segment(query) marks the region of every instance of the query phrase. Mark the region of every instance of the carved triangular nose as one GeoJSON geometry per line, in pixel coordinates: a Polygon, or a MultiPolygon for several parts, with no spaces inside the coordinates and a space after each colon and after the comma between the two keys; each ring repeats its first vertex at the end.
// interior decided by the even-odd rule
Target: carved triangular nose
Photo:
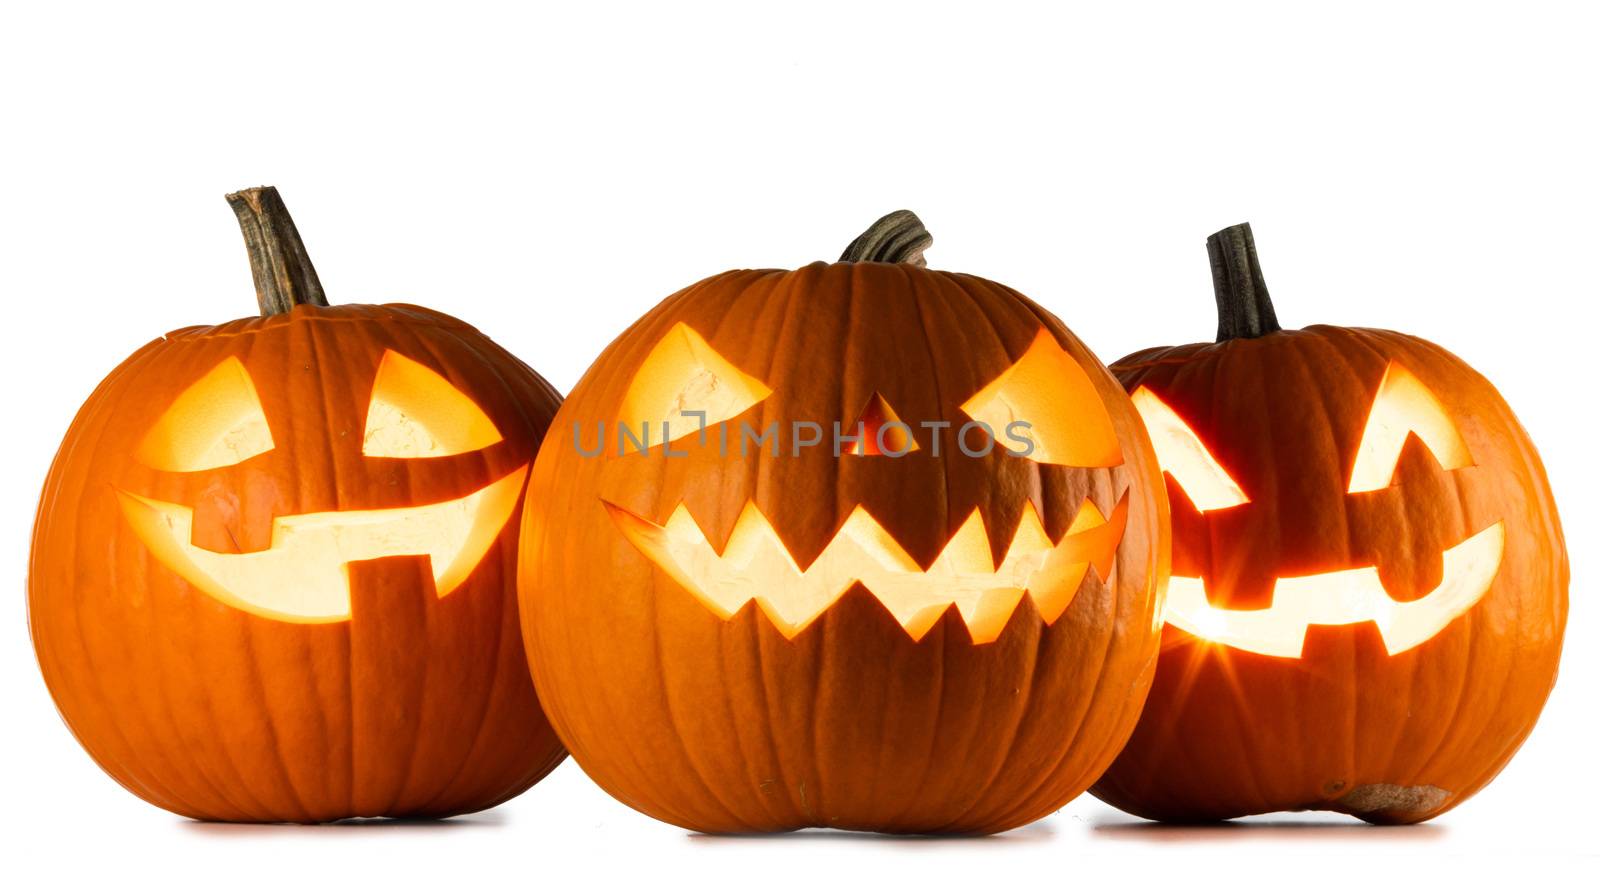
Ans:
{"type": "Polygon", "coordinates": [[[859,435],[859,439],[845,452],[853,455],[874,456],[884,455],[897,456],[919,449],[909,425],[903,422],[880,393],[874,392],[858,415],[856,420],[843,430],[846,435],[859,435]]]}

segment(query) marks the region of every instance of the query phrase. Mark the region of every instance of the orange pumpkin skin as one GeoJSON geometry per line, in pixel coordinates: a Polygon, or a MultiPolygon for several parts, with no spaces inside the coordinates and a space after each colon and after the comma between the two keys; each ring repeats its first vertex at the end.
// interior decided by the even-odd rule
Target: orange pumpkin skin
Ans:
{"type": "Polygon", "coordinates": [[[1190,634],[1172,624],[1172,598],[1154,685],[1134,736],[1092,793],[1123,810],[1161,821],[1206,821],[1274,811],[1326,809],[1381,823],[1418,823],[1448,810],[1484,786],[1501,770],[1532,729],[1555,680],[1567,610],[1568,559],[1550,487],[1534,447],[1507,404],[1488,381],[1448,351],[1421,339],[1389,331],[1318,325],[1205,344],[1153,349],[1131,355],[1111,366],[1130,393],[1146,388],[1182,417],[1251,502],[1202,513],[1173,475],[1167,476],[1172,509],[1174,596],[1181,577],[1201,577],[1213,607],[1248,610],[1272,606],[1275,580],[1375,564],[1390,599],[1421,600],[1442,583],[1441,551],[1502,521],[1506,537],[1498,571],[1481,598],[1425,641],[1391,655],[1376,623],[1309,626],[1299,658],[1257,653],[1190,634]],[[1387,487],[1350,493],[1356,452],[1389,365],[1399,364],[1436,396],[1470,453],[1470,464],[1449,471],[1417,435],[1409,435],[1387,487]]]}
{"type": "Polygon", "coordinates": [[[43,676],[66,722],[97,763],[135,795],[173,812],[206,820],[317,822],[357,816],[442,816],[484,809],[522,792],[565,756],[543,716],[524,663],[515,599],[516,516],[513,512],[464,581],[439,598],[425,557],[397,556],[349,564],[349,617],[321,623],[299,623],[248,612],[209,594],[159,561],[125,515],[126,494],[193,507],[194,545],[226,554],[272,549],[274,517],[336,511],[392,509],[456,499],[528,466],[560,398],[538,375],[469,325],[413,305],[298,305],[286,313],[173,332],[135,352],[95,389],[70,427],[46,481],[35,528],[29,580],[30,626],[43,676]],[[440,374],[482,410],[504,438],[482,450],[433,459],[376,458],[363,455],[363,422],[385,351],[394,351],[440,374]],[[231,466],[181,473],[153,469],[135,459],[141,440],[189,383],[231,357],[244,365],[271,429],[273,448],[231,466]]]}
{"type": "Polygon", "coordinates": [[[553,725],[586,773],[621,802],[671,824],[707,832],[782,831],[814,826],[901,833],[1002,831],[1053,812],[1092,783],[1126,738],[1147,687],[1157,642],[1156,613],[1167,560],[1165,507],[1152,454],[1127,399],[1098,362],[1054,317],[1016,292],[984,279],[904,264],[857,262],[719,274],[671,296],[614,341],[570,394],[536,463],[524,520],[520,575],[524,632],[537,686],[553,725]],[[856,583],[791,638],[753,601],[722,617],[623,538],[601,504],[605,499],[658,523],[682,504],[716,546],[728,539],[746,503],[760,509],[800,566],[813,563],[857,504],[865,508],[924,569],[975,509],[988,521],[989,541],[1010,540],[1025,502],[1032,500],[1054,540],[1088,497],[1108,515],[1125,495],[1128,521],[1108,577],[1091,569],[1062,613],[1049,625],[1027,594],[992,642],[974,642],[963,617],[951,607],[916,641],[866,586],[856,583]],[[876,392],[906,421],[964,419],[956,406],[1020,357],[1043,328],[1083,367],[1114,424],[1123,460],[1112,468],[1047,467],[1011,456],[967,457],[948,438],[935,459],[926,430],[917,428],[918,450],[902,457],[834,455],[828,446],[773,457],[764,449],[720,455],[714,426],[705,447],[673,435],[682,457],[665,457],[658,441],[649,454],[580,456],[573,425],[592,449],[596,422],[613,418],[656,342],[681,322],[740,370],[770,387],[771,395],[728,421],[729,425],[851,420],[876,392]]]}

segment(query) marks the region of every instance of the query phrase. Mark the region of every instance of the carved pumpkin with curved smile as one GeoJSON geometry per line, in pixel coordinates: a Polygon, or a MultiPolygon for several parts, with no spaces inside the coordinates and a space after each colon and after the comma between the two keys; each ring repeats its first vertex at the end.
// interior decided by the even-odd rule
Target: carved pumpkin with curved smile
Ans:
{"type": "Polygon", "coordinates": [[[1174,545],[1163,648],[1154,688],[1130,743],[1093,792],[1123,809],[1157,819],[1208,820],[1281,810],[1331,809],[1385,824],[1426,820],[1457,804],[1493,778],[1532,728],[1555,677],[1566,613],[1567,557],[1551,491],[1533,444],[1493,385],[1459,359],[1425,340],[1389,331],[1325,326],[1285,331],[1277,325],[1247,226],[1237,226],[1210,239],[1220,320],[1217,343],[1143,350],[1112,366],[1143,417],[1168,480],[1174,545]]]}
{"type": "MultiPolygon", "coordinates": [[[[1499,521],[1443,549],[1439,584],[1416,599],[1397,601],[1386,591],[1376,566],[1368,565],[1291,577],[1275,577],[1269,606],[1243,610],[1212,605],[1202,576],[1173,575],[1164,612],[1168,624],[1209,641],[1260,654],[1300,658],[1306,634],[1313,625],[1335,626],[1373,623],[1390,656],[1427,642],[1481,599],[1499,571],[1505,547],[1505,522],[1499,521]]],[[[1392,361],[1385,370],[1356,449],[1348,494],[1376,492],[1392,485],[1406,440],[1412,437],[1446,471],[1472,466],[1469,451],[1449,415],[1430,390],[1400,364],[1392,361]]],[[[1151,432],[1163,468],[1197,511],[1208,514],[1251,502],[1183,420],[1145,384],[1134,389],[1132,398],[1151,432]]]]}
{"type": "Polygon", "coordinates": [[[538,375],[463,321],[410,305],[328,305],[281,200],[268,187],[230,196],[249,244],[263,317],[172,332],[135,352],[92,393],[65,437],[41,498],[30,567],[30,621],[42,671],[64,718],[93,758],[126,788],[161,807],[196,818],[247,821],[320,821],[359,816],[441,816],[487,808],[527,788],[565,756],[542,714],[524,663],[515,603],[516,527],[524,480],[559,397],[538,375]]]}

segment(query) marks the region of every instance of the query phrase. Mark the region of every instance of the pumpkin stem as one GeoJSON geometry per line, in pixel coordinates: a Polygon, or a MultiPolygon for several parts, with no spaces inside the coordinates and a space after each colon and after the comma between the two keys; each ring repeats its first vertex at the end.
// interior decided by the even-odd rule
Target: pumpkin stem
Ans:
{"type": "Polygon", "coordinates": [[[1217,342],[1240,338],[1254,338],[1281,330],[1263,276],[1249,223],[1242,223],[1217,232],[1206,239],[1218,312],[1217,342]]]}
{"type": "Polygon", "coordinates": [[[286,313],[298,304],[329,305],[313,266],[291,217],[276,189],[269,186],[246,189],[225,196],[239,222],[248,253],[260,311],[263,317],[286,313]]]}
{"type": "Polygon", "coordinates": [[[898,210],[882,217],[851,243],[840,257],[839,262],[867,262],[900,263],[925,267],[927,263],[922,253],[932,244],[932,236],[917,216],[909,210],[898,210]]]}

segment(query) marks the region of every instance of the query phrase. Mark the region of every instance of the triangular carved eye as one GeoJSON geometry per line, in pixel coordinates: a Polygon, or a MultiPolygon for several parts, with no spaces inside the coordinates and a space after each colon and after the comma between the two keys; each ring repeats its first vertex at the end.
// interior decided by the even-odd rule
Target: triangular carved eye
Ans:
{"type": "Polygon", "coordinates": [[[417,458],[447,456],[476,451],[500,442],[503,436],[484,412],[468,397],[436,371],[389,349],[380,362],[366,417],[362,451],[366,457],[417,458]]]}
{"type": "Polygon", "coordinates": [[[858,436],[859,440],[846,452],[851,455],[870,456],[899,456],[919,449],[909,426],[901,420],[881,394],[874,392],[854,423],[844,430],[844,434],[858,436]]]}
{"type": "Polygon", "coordinates": [[[1445,470],[1453,470],[1472,465],[1470,453],[1458,429],[1437,397],[1412,373],[1397,363],[1390,362],[1377,392],[1357,450],[1348,491],[1354,493],[1375,491],[1390,486],[1408,435],[1415,434],[1432,453],[1445,470]]]}
{"type": "Polygon", "coordinates": [[[766,385],[742,371],[714,350],[701,335],[684,323],[678,323],[653,347],[630,383],[619,413],[619,422],[636,430],[658,430],[664,425],[670,426],[676,437],[733,418],[766,398],[772,392],[766,385]]]}
{"type": "Polygon", "coordinates": [[[1162,469],[1169,474],[1201,512],[1228,508],[1249,502],[1249,498],[1216,459],[1191,427],[1171,408],[1146,387],[1141,386],[1135,390],[1131,398],[1147,429],[1162,469]]]}
{"type": "Polygon", "coordinates": [[[193,472],[230,466],[273,449],[274,445],[269,426],[251,378],[239,358],[230,356],[182,392],[172,403],[143,439],[135,457],[149,467],[172,472],[193,472]]]}
{"type": "Polygon", "coordinates": [[[1022,357],[959,407],[973,420],[986,424],[998,439],[1010,441],[1031,440],[1033,445],[1026,457],[1035,462],[1083,468],[1099,468],[1119,466],[1123,460],[1114,425],[1090,377],[1047,329],[1042,328],[1022,357]]]}

